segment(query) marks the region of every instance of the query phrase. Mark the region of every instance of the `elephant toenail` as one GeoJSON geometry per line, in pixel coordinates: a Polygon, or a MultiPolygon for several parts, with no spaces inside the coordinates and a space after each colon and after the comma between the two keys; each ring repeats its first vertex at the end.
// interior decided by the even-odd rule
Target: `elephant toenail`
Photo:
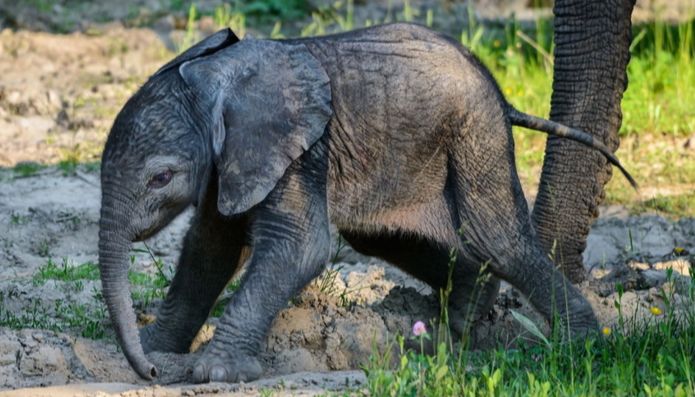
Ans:
{"type": "Polygon", "coordinates": [[[207,381],[206,373],[205,368],[203,365],[198,365],[194,368],[193,373],[193,380],[196,382],[203,382],[207,381]]]}
{"type": "Polygon", "coordinates": [[[227,371],[224,367],[220,366],[216,366],[211,369],[210,374],[210,380],[211,382],[222,381],[226,381],[227,379],[227,371]]]}

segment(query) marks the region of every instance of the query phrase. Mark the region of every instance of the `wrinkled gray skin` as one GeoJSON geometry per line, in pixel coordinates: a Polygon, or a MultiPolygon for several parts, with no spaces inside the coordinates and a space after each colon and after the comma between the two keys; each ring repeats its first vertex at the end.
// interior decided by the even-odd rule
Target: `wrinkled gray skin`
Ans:
{"type": "Polygon", "coordinates": [[[242,263],[242,247],[252,247],[241,286],[227,306],[213,339],[191,372],[195,382],[252,380],[263,372],[256,355],[274,317],[290,299],[320,273],[329,257],[329,222],[333,222],[356,250],[387,260],[437,289],[445,287],[450,251],[457,252],[450,308],[452,326],[460,331],[466,320],[488,311],[502,278],[522,292],[549,321],[556,314],[575,336],[595,330],[598,325],[589,304],[556,268],[538,244],[515,168],[508,106],[488,72],[464,49],[452,40],[416,25],[396,24],[319,38],[283,41],[247,40],[238,42],[229,30],[206,39],[161,69],[129,100],[115,121],[102,158],[102,202],[99,248],[103,293],[124,354],[141,377],[154,378],[158,373],[143,354],[152,351],[186,352],[221,291],[242,263]],[[192,203],[198,207],[185,240],[175,277],[154,323],[138,333],[127,281],[130,243],[152,236],[192,203]]]}
{"type": "MultiPolygon", "coordinates": [[[[629,60],[629,48],[631,41],[631,15],[636,0],[556,0],[554,5],[555,25],[554,76],[550,116],[552,120],[589,132],[613,151],[617,150],[619,143],[618,133],[622,118],[620,103],[627,84],[626,66],[629,60]]],[[[552,136],[548,138],[539,190],[534,207],[532,219],[543,249],[547,252],[553,251],[557,263],[568,278],[576,283],[586,278],[582,257],[590,227],[598,214],[598,208],[605,196],[604,186],[611,178],[611,166],[601,154],[574,142],[552,136]]]]}

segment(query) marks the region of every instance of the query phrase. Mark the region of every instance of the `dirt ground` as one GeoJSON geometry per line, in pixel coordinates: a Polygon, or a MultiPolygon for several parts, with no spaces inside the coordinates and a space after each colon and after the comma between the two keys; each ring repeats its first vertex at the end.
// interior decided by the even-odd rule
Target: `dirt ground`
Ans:
{"type": "MultiPolygon", "coordinates": [[[[126,396],[147,395],[155,396],[208,394],[253,395],[270,388],[278,395],[313,395],[331,391],[357,390],[366,383],[363,372],[356,370],[366,362],[375,345],[385,350],[395,334],[408,334],[414,321],[432,319],[438,312],[438,301],[429,288],[386,264],[344,248],[322,276],[278,316],[263,348],[262,358],[266,371],[262,380],[246,384],[185,385],[187,366],[198,354],[182,355],[155,354],[151,358],[163,372],[156,385],[149,385],[137,378],[116,346],[99,292],[100,281],[87,278],[72,282],[40,277],[49,260],[62,267],[96,262],[100,194],[98,168],[75,164],[96,161],[115,113],[138,85],[172,55],[168,48],[183,34],[170,28],[178,22],[164,17],[154,29],[128,28],[118,23],[94,25],[80,32],[62,35],[24,30],[3,30],[0,34],[0,167],[15,167],[0,170],[0,322],[0,390],[19,389],[0,394],[22,396],[58,396],[118,394],[126,396]],[[85,335],[84,321],[105,333],[94,340],[95,331],[85,335]],[[38,167],[35,161],[59,166],[38,167]]],[[[650,307],[663,307],[662,291],[674,292],[677,305],[689,280],[695,245],[695,218],[671,220],[654,215],[630,216],[623,207],[606,207],[592,229],[584,260],[593,278],[582,286],[604,326],[614,326],[617,320],[615,282],[622,282],[626,290],[621,300],[623,311],[641,319],[653,319],[650,307]],[[668,268],[673,268],[673,280],[665,279],[668,268]]],[[[506,286],[486,319],[475,328],[475,348],[513,345],[516,340],[531,337],[510,315],[514,309],[542,325],[543,321],[516,292],[506,286]]],[[[146,245],[163,262],[165,275],[170,277],[190,213],[185,213],[146,245]]],[[[159,272],[145,246],[139,243],[133,253],[133,270],[154,276],[159,272]]],[[[144,323],[156,311],[156,299],[136,307],[144,323]]],[[[217,319],[211,318],[198,339],[203,344],[211,337],[217,319]]],[[[28,17],[14,18],[30,27],[40,19],[28,17]]]]}
{"type": "MultiPolygon", "coordinates": [[[[96,260],[99,191],[97,174],[81,171],[66,177],[60,169],[49,168],[32,177],[19,178],[7,171],[3,172],[0,193],[0,222],[4,231],[0,238],[0,294],[4,310],[39,324],[63,321],[67,314],[61,307],[83,307],[87,313],[94,313],[107,331],[105,338],[93,340],[82,337],[75,331],[58,332],[36,329],[0,328],[0,388],[14,388],[77,384],[75,389],[59,389],[89,394],[93,383],[119,383],[105,386],[102,391],[124,391],[143,384],[130,369],[115,344],[100,300],[94,297],[100,286],[97,280],[82,280],[79,288],[71,281],[48,280],[43,284],[35,282],[49,258],[67,258],[70,266],[96,260]]],[[[358,387],[365,381],[360,372],[333,372],[356,369],[367,360],[374,344],[384,349],[396,333],[408,334],[414,321],[435,318],[438,308],[437,301],[428,288],[392,267],[375,259],[362,256],[343,247],[336,262],[277,318],[262,353],[268,379],[246,385],[175,386],[175,390],[213,390],[242,393],[269,387],[292,388],[292,392],[312,393],[322,390],[358,387]],[[294,374],[289,378],[276,376],[294,374]]],[[[620,207],[606,208],[592,230],[585,258],[594,278],[583,287],[603,325],[614,326],[616,321],[614,282],[621,281],[627,290],[621,300],[624,313],[636,313],[637,318],[651,318],[650,306],[664,307],[659,291],[675,288],[677,299],[688,278],[691,256],[675,256],[674,247],[683,248],[682,254],[695,251],[695,218],[674,222],[655,216],[630,216],[620,207]],[[674,268],[675,282],[664,284],[668,267],[674,268]]],[[[513,344],[516,339],[531,337],[511,316],[511,310],[517,310],[542,325],[542,321],[515,292],[506,287],[491,313],[476,329],[476,348],[513,344]]],[[[164,263],[168,273],[175,261],[190,213],[185,213],[147,245],[164,263]]],[[[178,383],[186,380],[185,368],[197,355],[180,356],[159,354],[152,357],[164,373],[158,383],[178,383]]],[[[152,275],[157,271],[148,253],[135,252],[133,268],[152,275]]],[[[200,338],[203,343],[211,336],[216,319],[212,318],[200,338]]],[[[172,388],[150,387],[152,393],[170,393],[172,388]]],[[[152,314],[156,307],[139,307],[139,312],[152,314]]]]}
{"type": "MultiPolygon", "coordinates": [[[[40,325],[63,321],[68,313],[60,307],[83,307],[84,312],[93,313],[107,331],[105,338],[94,340],[81,337],[78,331],[55,332],[37,329],[0,328],[0,389],[76,384],[69,392],[89,394],[98,384],[113,383],[99,390],[124,392],[144,383],[130,369],[115,344],[100,300],[94,297],[100,286],[97,280],[82,280],[79,288],[71,281],[50,280],[37,284],[36,280],[49,258],[67,258],[70,266],[96,260],[99,191],[97,174],[79,170],[76,175],[65,176],[61,170],[51,167],[32,177],[20,177],[3,171],[0,194],[0,223],[5,231],[0,238],[0,293],[3,310],[40,325]]],[[[428,288],[388,265],[343,248],[334,264],[277,318],[262,353],[268,379],[246,385],[229,385],[157,387],[146,389],[157,395],[175,390],[236,392],[241,394],[271,387],[305,393],[359,387],[365,380],[360,372],[333,372],[356,369],[367,360],[374,344],[384,349],[395,333],[408,334],[413,322],[436,317],[437,301],[428,288]],[[295,374],[289,378],[277,376],[295,374]]],[[[592,230],[585,258],[594,279],[582,286],[604,326],[615,326],[617,312],[613,304],[618,297],[611,287],[620,280],[627,290],[621,300],[624,313],[636,313],[637,318],[650,318],[651,306],[663,307],[660,291],[676,288],[676,303],[689,274],[690,256],[675,256],[674,247],[695,253],[695,218],[674,222],[655,216],[630,216],[620,207],[606,208],[592,230]],[[668,267],[674,268],[675,282],[664,284],[668,267]]],[[[531,337],[511,316],[511,310],[519,311],[540,324],[544,323],[513,290],[505,288],[491,313],[476,329],[476,348],[513,344],[516,339],[531,337]]],[[[156,256],[162,258],[168,273],[174,263],[190,214],[186,213],[147,244],[156,256]]],[[[159,354],[152,357],[164,373],[158,382],[166,384],[186,381],[185,368],[197,355],[181,356],[159,354]]],[[[151,274],[157,272],[148,253],[135,252],[133,268],[151,274]]],[[[211,335],[216,319],[212,318],[200,338],[204,343],[211,335]]],[[[139,307],[139,312],[152,314],[156,307],[139,307]]]]}

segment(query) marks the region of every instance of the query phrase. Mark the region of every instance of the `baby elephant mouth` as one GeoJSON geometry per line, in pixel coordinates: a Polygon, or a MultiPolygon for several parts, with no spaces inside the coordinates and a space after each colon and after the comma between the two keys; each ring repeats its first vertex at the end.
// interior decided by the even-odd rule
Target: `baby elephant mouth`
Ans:
{"type": "Polygon", "coordinates": [[[152,227],[149,228],[138,233],[136,233],[135,238],[134,236],[133,242],[141,242],[148,239],[153,236],[159,231],[158,228],[152,227]]]}
{"type": "Polygon", "coordinates": [[[159,233],[163,229],[180,214],[187,208],[187,204],[162,208],[153,216],[137,218],[133,219],[135,232],[133,242],[140,242],[148,239],[159,233]]]}

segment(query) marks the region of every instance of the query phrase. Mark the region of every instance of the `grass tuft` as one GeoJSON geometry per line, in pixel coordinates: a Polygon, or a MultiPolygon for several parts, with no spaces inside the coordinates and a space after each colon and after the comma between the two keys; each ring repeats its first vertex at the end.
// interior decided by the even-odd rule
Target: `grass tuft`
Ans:
{"type": "MultiPolygon", "coordinates": [[[[490,351],[471,351],[462,346],[457,349],[445,342],[438,344],[434,355],[422,354],[406,348],[406,338],[398,336],[393,346],[382,353],[374,352],[364,369],[368,379],[367,390],[370,396],[594,396],[602,395],[621,396],[695,396],[695,322],[695,285],[691,279],[687,294],[679,295],[663,293],[664,308],[651,307],[652,318],[645,320],[620,312],[622,293],[614,304],[621,315],[615,329],[605,328],[602,333],[569,342],[561,340],[558,332],[552,332],[550,343],[534,344],[519,340],[515,349],[498,348],[490,351]]],[[[422,345],[430,335],[411,337],[422,345]]]]}

